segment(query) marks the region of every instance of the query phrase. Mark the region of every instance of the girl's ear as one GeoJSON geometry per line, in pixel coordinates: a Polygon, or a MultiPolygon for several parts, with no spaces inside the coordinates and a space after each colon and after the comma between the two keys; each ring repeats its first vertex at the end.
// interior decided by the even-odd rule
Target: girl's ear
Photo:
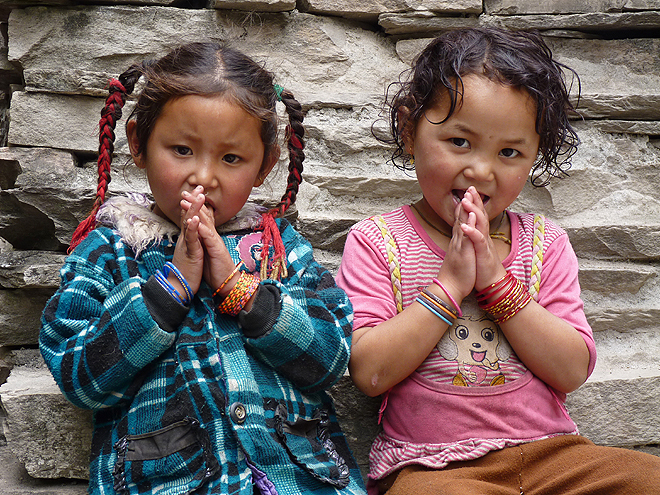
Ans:
{"type": "Polygon", "coordinates": [[[414,123],[410,119],[410,112],[409,108],[405,106],[402,106],[397,109],[397,114],[398,126],[400,130],[400,137],[405,147],[404,151],[413,156],[414,142],[414,123]]]}
{"type": "Polygon", "coordinates": [[[277,145],[273,147],[273,148],[267,157],[265,157],[263,164],[260,171],[255,180],[253,187],[257,187],[261,186],[264,182],[266,178],[272,170],[279,158],[280,154],[280,147],[277,145]]]}
{"type": "Polygon", "coordinates": [[[139,146],[139,142],[137,136],[137,124],[135,120],[130,120],[126,125],[126,129],[127,139],[131,155],[133,160],[137,167],[141,169],[145,168],[145,165],[140,154],[138,154],[139,146]]]}

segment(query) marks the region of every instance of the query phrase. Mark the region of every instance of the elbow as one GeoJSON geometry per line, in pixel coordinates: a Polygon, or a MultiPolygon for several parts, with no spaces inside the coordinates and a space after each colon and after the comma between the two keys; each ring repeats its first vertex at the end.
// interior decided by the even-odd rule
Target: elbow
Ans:
{"type": "Polygon", "coordinates": [[[349,370],[351,379],[358,390],[370,397],[376,397],[387,391],[390,387],[381,380],[378,373],[362,373],[349,366],[349,370]]]}
{"type": "Polygon", "coordinates": [[[564,394],[568,394],[575,391],[585,383],[587,378],[586,373],[583,375],[577,375],[564,381],[561,385],[555,388],[564,394]]]}

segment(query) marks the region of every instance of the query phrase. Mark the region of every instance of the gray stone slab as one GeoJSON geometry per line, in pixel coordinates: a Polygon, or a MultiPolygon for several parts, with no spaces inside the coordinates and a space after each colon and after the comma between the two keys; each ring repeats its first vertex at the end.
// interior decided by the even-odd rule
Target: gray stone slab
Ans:
{"type": "Polygon", "coordinates": [[[540,2],[536,0],[484,0],[485,11],[494,15],[516,15],[539,14],[555,14],[560,15],[582,13],[607,13],[642,10],[657,10],[659,6],[657,0],[591,0],[587,2],[577,2],[573,0],[551,0],[540,2]]]}
{"type": "Polygon", "coordinates": [[[38,344],[38,336],[41,324],[40,320],[41,314],[48,300],[56,290],[53,289],[0,289],[0,305],[3,309],[0,313],[0,345],[13,346],[33,346],[38,344]]]}
{"type": "Polygon", "coordinates": [[[50,7],[63,7],[89,4],[98,5],[129,5],[152,6],[173,6],[181,3],[181,0],[0,0],[0,6],[4,8],[21,8],[37,6],[50,7]]]}
{"type": "MultiPolygon", "coordinates": [[[[47,148],[13,148],[0,148],[0,231],[0,235],[13,245],[15,249],[28,250],[64,250],[79,222],[86,217],[92,206],[97,184],[96,165],[79,167],[73,153],[47,148]]],[[[112,176],[108,196],[126,191],[145,191],[146,181],[141,171],[131,166],[125,166],[126,158],[118,156],[112,165],[112,176]]]]}
{"type": "Polygon", "coordinates": [[[88,479],[89,456],[91,441],[91,412],[76,408],[63,397],[48,370],[44,368],[15,367],[4,385],[0,389],[3,406],[7,412],[5,434],[10,449],[24,464],[27,471],[32,477],[45,478],[67,478],[88,479]]]}
{"type": "Polygon", "coordinates": [[[28,289],[39,288],[54,289],[59,286],[59,270],[65,260],[65,255],[49,252],[19,250],[0,253],[0,287],[7,289],[28,289]]]}
{"type": "Polygon", "coordinates": [[[576,422],[582,434],[596,443],[604,445],[621,446],[628,446],[648,444],[656,444],[660,442],[660,417],[657,413],[657,406],[660,400],[660,372],[658,376],[616,380],[589,381],[575,392],[569,395],[567,405],[570,415],[576,422]]]}
{"type": "Polygon", "coordinates": [[[588,32],[635,31],[644,31],[651,34],[660,28],[660,11],[656,9],[651,11],[614,13],[596,13],[552,15],[492,16],[497,19],[484,19],[485,22],[496,22],[513,29],[535,30],[572,30],[588,32]]]}
{"type": "Polygon", "coordinates": [[[480,14],[482,10],[482,3],[478,0],[370,0],[358,2],[350,0],[302,0],[299,7],[301,11],[317,14],[333,15],[373,22],[377,21],[379,14],[396,12],[419,11],[429,11],[444,14],[480,14]]]}
{"type": "Polygon", "coordinates": [[[659,270],[646,263],[641,264],[605,262],[598,262],[591,260],[583,259],[580,263],[580,284],[582,289],[610,295],[615,294],[638,294],[641,289],[651,281],[657,281],[659,270]]]}
{"type": "Polygon", "coordinates": [[[34,478],[29,475],[23,464],[11,450],[2,436],[0,434],[0,465],[2,468],[0,471],[0,492],[4,495],[83,495],[87,494],[87,481],[60,479],[55,480],[34,478]]]}
{"type": "Polygon", "coordinates": [[[379,16],[378,23],[387,35],[422,35],[430,33],[437,34],[443,31],[453,29],[475,27],[480,25],[480,18],[472,16],[468,17],[455,17],[439,16],[429,11],[421,11],[417,12],[397,13],[384,13],[379,16]]]}
{"type": "MultiPolygon", "coordinates": [[[[30,146],[47,147],[78,152],[97,152],[99,146],[98,133],[98,122],[104,103],[104,99],[87,96],[79,96],[33,92],[15,92],[12,97],[12,122],[7,141],[12,146],[30,146]]],[[[124,131],[120,126],[116,131],[115,151],[119,153],[129,153],[124,131]]],[[[130,106],[124,111],[127,116],[130,112],[130,106]]]]}
{"type": "Polygon", "coordinates": [[[233,10],[241,10],[259,12],[282,12],[291,11],[296,8],[296,0],[210,0],[207,5],[211,8],[233,10]]]}
{"type": "MultiPolygon", "coordinates": [[[[275,72],[278,83],[292,90],[301,101],[324,101],[330,104],[348,106],[372,102],[377,98],[381,88],[399,72],[399,62],[392,55],[393,45],[381,35],[367,30],[350,21],[298,13],[253,15],[249,13],[152,7],[80,7],[67,9],[27,9],[12,11],[9,20],[9,60],[23,66],[26,90],[96,95],[104,95],[107,80],[118,75],[136,62],[161,56],[175,46],[192,41],[229,41],[231,45],[265,63],[266,68],[275,72]],[[123,34],[108,39],[107,32],[123,34]]],[[[78,121],[68,116],[68,122],[78,121]]],[[[50,125],[57,127],[57,120],[50,125]]]]}
{"type": "Polygon", "coordinates": [[[580,32],[593,33],[616,31],[634,31],[655,32],[660,26],[660,11],[655,10],[646,12],[566,14],[560,15],[551,15],[537,14],[509,16],[484,16],[467,18],[438,16],[430,12],[386,13],[379,16],[378,23],[388,35],[417,35],[427,33],[438,33],[446,30],[481,25],[489,25],[494,24],[508,27],[512,29],[550,31],[572,30],[580,32]]]}

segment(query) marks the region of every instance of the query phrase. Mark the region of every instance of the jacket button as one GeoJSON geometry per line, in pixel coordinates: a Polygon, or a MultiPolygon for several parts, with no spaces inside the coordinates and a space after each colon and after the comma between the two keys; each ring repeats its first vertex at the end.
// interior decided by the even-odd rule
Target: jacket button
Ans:
{"type": "Polygon", "coordinates": [[[235,423],[240,424],[244,423],[247,415],[245,406],[239,402],[235,402],[230,407],[230,416],[235,423]]]}

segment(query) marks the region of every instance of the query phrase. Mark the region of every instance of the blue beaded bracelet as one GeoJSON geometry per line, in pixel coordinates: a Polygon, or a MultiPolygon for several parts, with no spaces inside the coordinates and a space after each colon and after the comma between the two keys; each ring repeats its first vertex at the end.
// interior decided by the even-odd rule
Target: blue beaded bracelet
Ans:
{"type": "Polygon", "coordinates": [[[193,296],[192,290],[180,271],[170,262],[166,262],[162,270],[157,270],[154,276],[161,286],[167,290],[169,294],[181,304],[188,306],[192,300],[193,296]],[[167,279],[170,273],[174,273],[175,277],[179,280],[184,289],[185,297],[181,295],[171,283],[167,279]]]}
{"type": "Polygon", "coordinates": [[[166,280],[170,273],[174,273],[175,276],[184,288],[188,302],[192,301],[194,296],[190,287],[185,278],[174,264],[168,261],[163,267],[163,275],[165,276],[166,280]]]}

